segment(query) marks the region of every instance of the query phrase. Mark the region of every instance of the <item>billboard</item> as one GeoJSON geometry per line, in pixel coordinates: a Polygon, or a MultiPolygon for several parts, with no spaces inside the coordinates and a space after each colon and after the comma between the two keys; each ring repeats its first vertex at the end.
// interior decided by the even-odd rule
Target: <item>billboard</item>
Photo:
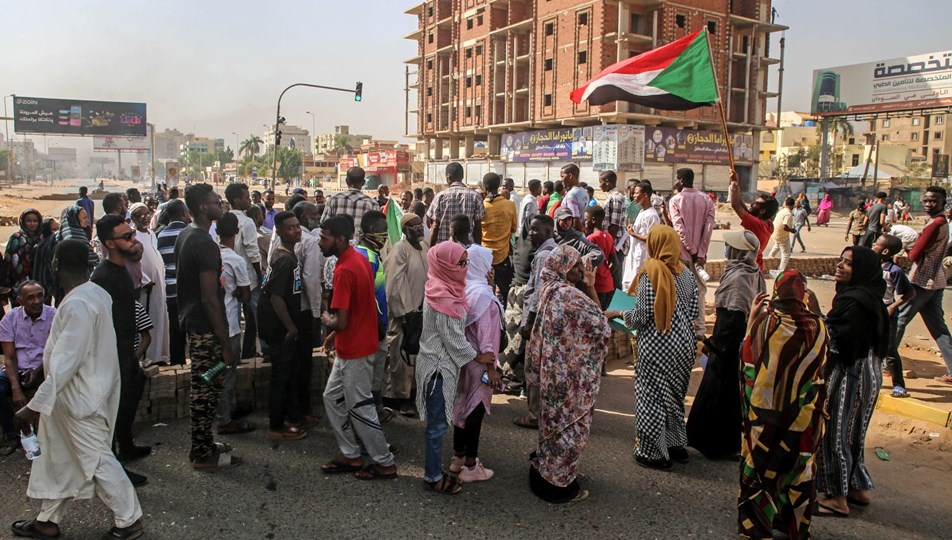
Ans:
{"type": "Polygon", "coordinates": [[[146,103],[131,103],[41,98],[14,96],[14,129],[16,133],[28,133],[66,135],[100,135],[139,136],[143,137],[147,134],[146,117],[146,103]]]}
{"type": "Polygon", "coordinates": [[[578,127],[576,128],[559,128],[507,134],[502,137],[500,148],[500,156],[505,161],[516,163],[523,163],[561,161],[592,161],[592,151],[593,127],[578,127]]]}
{"type": "Polygon", "coordinates": [[[874,62],[814,70],[813,89],[811,113],[821,115],[845,115],[921,109],[952,106],[952,50],[874,62]]]}
{"type": "Polygon", "coordinates": [[[93,149],[98,152],[103,151],[116,151],[118,150],[132,152],[150,152],[150,139],[147,137],[131,137],[109,136],[95,136],[93,140],[93,149]]]}
{"type": "Polygon", "coordinates": [[[593,127],[592,158],[594,171],[612,170],[617,171],[637,171],[642,170],[645,158],[645,126],[605,124],[593,127]]]}
{"type": "MultiPolygon", "coordinates": [[[[705,131],[660,127],[645,127],[645,162],[652,163],[723,165],[729,165],[730,161],[723,133],[718,131],[705,131]]],[[[751,134],[736,134],[731,134],[734,158],[736,165],[751,165],[753,161],[753,138],[751,134]]]]}

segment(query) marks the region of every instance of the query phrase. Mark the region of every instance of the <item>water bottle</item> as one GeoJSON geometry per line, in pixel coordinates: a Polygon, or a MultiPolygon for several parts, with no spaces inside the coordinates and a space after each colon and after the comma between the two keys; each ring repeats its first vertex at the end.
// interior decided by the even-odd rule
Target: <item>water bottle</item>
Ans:
{"type": "Polygon", "coordinates": [[[31,461],[37,459],[41,454],[40,445],[31,425],[28,433],[21,431],[21,445],[25,453],[27,459],[31,461]]]}
{"type": "Polygon", "coordinates": [[[200,376],[203,381],[210,384],[215,378],[225,370],[226,364],[222,361],[221,361],[200,376]]]}

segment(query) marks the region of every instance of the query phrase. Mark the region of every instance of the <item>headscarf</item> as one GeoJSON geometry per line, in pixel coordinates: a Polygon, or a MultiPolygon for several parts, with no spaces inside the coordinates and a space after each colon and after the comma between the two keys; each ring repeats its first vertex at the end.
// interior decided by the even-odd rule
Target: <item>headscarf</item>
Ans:
{"type": "Polygon", "coordinates": [[[830,197],[829,193],[825,193],[824,198],[820,202],[818,206],[820,210],[828,210],[833,207],[833,203],[830,197]]]}
{"type": "Polygon", "coordinates": [[[468,264],[467,268],[465,290],[468,307],[468,313],[466,322],[467,326],[478,321],[487,310],[495,304],[502,314],[502,307],[495,295],[493,287],[487,282],[487,276],[492,269],[493,251],[480,245],[474,244],[467,249],[468,255],[468,264]]]}
{"type": "Polygon", "coordinates": [[[456,319],[462,320],[466,314],[467,306],[465,288],[467,268],[459,266],[458,262],[461,256],[466,250],[462,245],[449,241],[444,241],[429,249],[427,254],[428,270],[428,278],[425,288],[425,298],[428,305],[436,311],[456,319]]]}
{"type": "Polygon", "coordinates": [[[22,212],[19,218],[20,230],[12,234],[7,242],[4,254],[4,263],[7,279],[6,284],[14,288],[18,287],[20,283],[30,278],[34,255],[34,251],[37,245],[42,239],[41,231],[42,221],[42,215],[36,210],[31,208],[22,212]],[[25,221],[27,216],[34,214],[38,221],[36,230],[30,231],[26,228],[25,221]]]}
{"type": "Polygon", "coordinates": [[[888,316],[883,301],[886,285],[882,273],[882,265],[880,256],[870,249],[862,246],[849,246],[843,252],[852,251],[852,274],[849,283],[837,283],[832,308],[827,316],[827,322],[836,346],[836,359],[845,364],[851,364],[855,360],[865,356],[871,348],[881,358],[886,354],[888,346],[888,316]]]}
{"type": "Polygon", "coordinates": [[[660,333],[665,334],[671,330],[674,311],[676,304],[676,290],[674,280],[675,276],[680,274],[685,268],[680,259],[680,239],[674,229],[665,225],[658,225],[651,228],[648,234],[647,243],[649,258],[644,263],[641,270],[633,282],[629,290],[630,295],[636,295],[641,273],[647,275],[655,294],[654,306],[655,326],[660,333]]]}
{"type": "Polygon", "coordinates": [[[715,293],[715,307],[735,311],[749,313],[751,303],[756,294],[765,291],[765,281],[756,260],[760,245],[759,239],[752,232],[744,230],[742,234],[751,249],[741,249],[727,245],[725,251],[726,262],[725,270],[715,293]]]}
{"type": "Polygon", "coordinates": [[[70,239],[79,239],[88,243],[88,238],[85,231],[80,225],[79,215],[83,208],[77,205],[66,207],[63,214],[60,226],[56,233],[56,242],[58,243],[63,240],[70,239]]]}
{"type": "Polygon", "coordinates": [[[542,284],[537,304],[540,308],[557,289],[564,287],[575,288],[575,284],[570,283],[567,278],[568,272],[581,262],[581,255],[578,250],[568,245],[558,245],[545,260],[540,276],[542,284]]]}
{"type": "Polygon", "coordinates": [[[41,213],[35,209],[31,208],[23,211],[20,215],[19,220],[20,232],[35,245],[41,238],[41,229],[43,221],[41,213]],[[35,231],[28,231],[25,224],[25,218],[31,214],[35,215],[37,219],[37,227],[35,231]]]}
{"type": "Polygon", "coordinates": [[[775,308],[792,317],[798,324],[809,319],[815,319],[817,316],[808,311],[805,302],[807,283],[806,279],[798,270],[788,269],[778,276],[775,282],[773,294],[770,307],[775,308]]]}

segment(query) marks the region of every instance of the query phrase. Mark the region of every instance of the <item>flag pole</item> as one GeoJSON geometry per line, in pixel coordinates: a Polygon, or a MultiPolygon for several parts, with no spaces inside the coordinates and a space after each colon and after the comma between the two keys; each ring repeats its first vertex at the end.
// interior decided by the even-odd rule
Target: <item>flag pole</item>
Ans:
{"type": "Polygon", "coordinates": [[[716,69],[714,64],[710,34],[705,26],[704,30],[709,52],[709,56],[711,60],[712,73],[714,79],[718,97],[717,102],[724,136],[725,144],[727,148],[731,172],[735,172],[734,158],[732,148],[732,141],[728,130],[726,116],[722,99],[720,86],[718,80],[716,69]]]}

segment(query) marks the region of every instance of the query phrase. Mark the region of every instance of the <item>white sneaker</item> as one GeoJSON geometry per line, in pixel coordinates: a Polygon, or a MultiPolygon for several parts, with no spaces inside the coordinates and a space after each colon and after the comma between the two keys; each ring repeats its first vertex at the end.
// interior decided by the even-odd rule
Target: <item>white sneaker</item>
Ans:
{"type": "Polygon", "coordinates": [[[459,476],[460,481],[466,483],[490,480],[493,476],[493,471],[484,467],[482,463],[477,459],[476,464],[472,467],[468,467],[464,466],[459,476]]]}

